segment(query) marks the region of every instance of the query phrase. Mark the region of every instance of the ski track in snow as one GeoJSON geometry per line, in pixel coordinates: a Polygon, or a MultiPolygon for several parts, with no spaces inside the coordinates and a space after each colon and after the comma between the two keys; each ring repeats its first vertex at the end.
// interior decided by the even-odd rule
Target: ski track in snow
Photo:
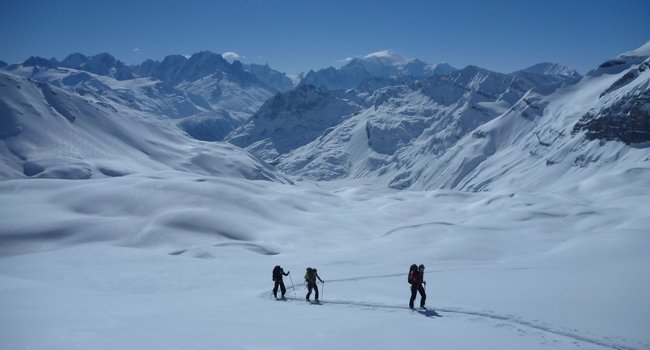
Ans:
{"type": "MultiPolygon", "coordinates": [[[[548,325],[533,321],[529,321],[515,315],[502,315],[492,312],[471,310],[455,307],[436,307],[428,309],[424,315],[430,318],[444,317],[436,312],[440,312],[465,316],[479,317],[485,319],[496,321],[509,322],[517,325],[568,338],[573,340],[616,350],[638,350],[638,348],[628,346],[615,343],[606,339],[599,339],[586,336],[579,334],[577,330],[564,330],[548,325]]],[[[409,310],[408,306],[344,300],[324,300],[323,304],[330,304],[373,309],[386,309],[409,310]]],[[[355,281],[370,279],[396,277],[403,276],[405,273],[394,273],[381,275],[353,277],[338,279],[327,279],[328,283],[355,281]]],[[[305,301],[300,297],[296,297],[289,296],[285,299],[297,301],[305,301]]],[[[293,293],[298,287],[305,286],[305,283],[294,284],[293,293]]],[[[265,292],[259,296],[263,298],[268,296],[270,292],[265,292]]],[[[288,287],[287,294],[290,294],[288,287]]]]}
{"type": "Polygon", "coordinates": [[[388,236],[398,231],[411,228],[417,228],[427,226],[434,226],[438,225],[451,226],[457,226],[460,224],[456,224],[448,222],[441,221],[437,221],[435,222],[431,222],[416,224],[410,225],[406,225],[394,228],[388,231],[381,235],[383,237],[388,236]]]}

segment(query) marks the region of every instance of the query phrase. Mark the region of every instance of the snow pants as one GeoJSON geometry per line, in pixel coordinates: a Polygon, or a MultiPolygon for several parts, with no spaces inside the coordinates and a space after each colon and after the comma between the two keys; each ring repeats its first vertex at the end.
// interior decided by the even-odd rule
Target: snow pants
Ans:
{"type": "Polygon", "coordinates": [[[278,288],[280,288],[283,298],[286,292],[286,288],[284,283],[282,279],[280,279],[275,281],[275,284],[273,289],[273,293],[276,298],[277,298],[277,294],[278,288]]]}
{"type": "Polygon", "coordinates": [[[307,284],[308,290],[308,292],[306,296],[306,300],[309,300],[313,289],[315,292],[315,300],[318,301],[319,299],[319,291],[316,283],[315,282],[313,283],[309,283],[307,284]]]}
{"type": "Polygon", "coordinates": [[[416,298],[417,293],[419,292],[421,297],[420,304],[421,308],[425,306],[426,298],[426,293],[422,284],[412,284],[411,287],[411,296],[409,304],[409,307],[412,308],[414,307],[414,302],[416,298]]]}

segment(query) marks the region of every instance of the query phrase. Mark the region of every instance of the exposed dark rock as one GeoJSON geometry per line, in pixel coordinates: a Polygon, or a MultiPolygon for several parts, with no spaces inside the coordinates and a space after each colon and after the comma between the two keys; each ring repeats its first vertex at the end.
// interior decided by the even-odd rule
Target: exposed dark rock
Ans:
{"type": "Polygon", "coordinates": [[[599,68],[608,68],[619,65],[622,65],[626,63],[624,60],[613,59],[605,62],[600,65],[599,68]]]}
{"type": "Polygon", "coordinates": [[[650,90],[647,90],[639,96],[631,96],[598,112],[590,112],[586,114],[577,122],[572,131],[572,135],[582,131],[586,131],[585,137],[590,140],[600,139],[610,141],[614,140],[621,141],[627,144],[641,143],[650,141],[650,90]]]}
{"type": "Polygon", "coordinates": [[[473,137],[477,139],[481,139],[486,138],[487,134],[484,131],[480,130],[476,130],[472,135],[473,137]]]}

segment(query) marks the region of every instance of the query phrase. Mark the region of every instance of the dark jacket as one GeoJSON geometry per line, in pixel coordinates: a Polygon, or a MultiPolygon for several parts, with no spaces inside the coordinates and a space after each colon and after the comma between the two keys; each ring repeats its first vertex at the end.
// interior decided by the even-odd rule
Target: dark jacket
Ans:
{"type": "Polygon", "coordinates": [[[412,281],[412,284],[416,285],[420,284],[424,282],[424,271],[415,270],[413,273],[411,281],[412,281]]]}
{"type": "Polygon", "coordinates": [[[283,278],[283,276],[287,276],[288,274],[289,273],[285,273],[283,269],[281,268],[277,269],[274,269],[273,274],[273,281],[281,281],[283,278]]]}

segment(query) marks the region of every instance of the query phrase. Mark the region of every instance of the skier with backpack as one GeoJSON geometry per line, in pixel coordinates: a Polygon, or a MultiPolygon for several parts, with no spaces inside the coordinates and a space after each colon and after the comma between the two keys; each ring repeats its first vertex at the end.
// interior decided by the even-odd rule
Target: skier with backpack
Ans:
{"type": "Polygon", "coordinates": [[[281,300],[285,300],[286,289],[285,285],[283,281],[283,276],[287,276],[291,273],[288,271],[285,273],[282,267],[278,265],[276,265],[273,270],[273,274],[272,275],[274,283],[273,293],[275,298],[278,299],[277,294],[279,287],[281,291],[281,300]]]}
{"type": "Polygon", "coordinates": [[[317,279],[324,284],[324,282],[319,276],[316,268],[307,267],[305,275],[305,281],[307,285],[308,291],[306,297],[306,301],[310,302],[310,297],[313,289],[315,292],[315,302],[319,304],[319,291],[316,283],[316,279],[317,279]]]}
{"type": "Polygon", "coordinates": [[[419,292],[421,297],[420,302],[420,308],[425,310],[426,294],[423,285],[427,285],[424,279],[424,270],[425,268],[423,264],[416,266],[416,264],[412,264],[410,268],[408,277],[408,281],[411,285],[411,297],[409,303],[409,307],[414,310],[414,302],[416,298],[417,293],[419,292]]]}

